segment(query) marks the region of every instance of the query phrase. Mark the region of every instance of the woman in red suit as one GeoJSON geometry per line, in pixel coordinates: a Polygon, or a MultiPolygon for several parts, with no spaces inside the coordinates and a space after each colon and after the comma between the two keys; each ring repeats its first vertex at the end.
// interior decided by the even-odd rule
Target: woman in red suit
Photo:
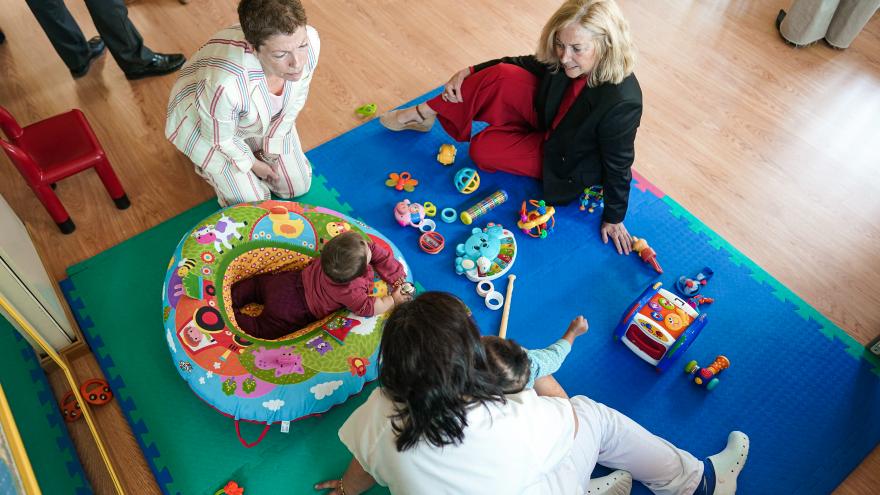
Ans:
{"type": "Polygon", "coordinates": [[[380,120],[385,127],[393,131],[406,130],[428,131],[437,119],[451,137],[459,141],[470,141],[470,156],[480,168],[487,171],[501,171],[543,179],[544,199],[549,203],[562,204],[575,200],[588,186],[603,185],[605,198],[601,235],[604,243],[611,239],[620,254],[630,253],[632,240],[623,222],[627,209],[636,134],[642,111],[642,93],[633,71],[635,50],[630,38],[628,26],[616,4],[611,0],[567,0],[550,18],[543,29],[536,54],[492,60],[462,70],[453,75],[440,95],[416,106],[386,113],[380,120]],[[488,122],[489,126],[471,137],[472,121],[488,122]]]}

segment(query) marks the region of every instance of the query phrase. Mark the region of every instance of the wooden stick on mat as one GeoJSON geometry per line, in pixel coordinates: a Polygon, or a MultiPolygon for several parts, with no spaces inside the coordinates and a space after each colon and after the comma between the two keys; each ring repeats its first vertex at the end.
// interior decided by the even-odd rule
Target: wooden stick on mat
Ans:
{"type": "Polygon", "coordinates": [[[508,276],[508,281],[501,320],[499,332],[499,337],[506,338],[507,327],[512,293],[516,277],[513,273],[508,276]]]}

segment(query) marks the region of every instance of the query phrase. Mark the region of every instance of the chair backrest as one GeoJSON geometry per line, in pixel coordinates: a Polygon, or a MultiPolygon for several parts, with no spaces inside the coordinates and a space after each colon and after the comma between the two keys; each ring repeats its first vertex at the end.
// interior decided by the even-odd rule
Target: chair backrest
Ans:
{"type": "Polygon", "coordinates": [[[43,183],[43,175],[41,170],[29,154],[19,147],[14,144],[10,143],[3,139],[0,139],[0,143],[12,163],[19,171],[30,187],[35,187],[43,183]]]}
{"type": "Polygon", "coordinates": [[[0,106],[0,128],[9,140],[16,144],[24,132],[16,120],[4,107],[0,106]]]}

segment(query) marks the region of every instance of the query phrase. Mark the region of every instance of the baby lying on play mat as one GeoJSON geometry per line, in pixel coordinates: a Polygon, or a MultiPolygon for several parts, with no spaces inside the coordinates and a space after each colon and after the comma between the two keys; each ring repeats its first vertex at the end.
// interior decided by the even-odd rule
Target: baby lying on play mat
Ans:
{"type": "Polygon", "coordinates": [[[553,374],[558,370],[570,351],[575,339],[588,331],[588,322],[583,316],[579,316],[572,320],[562,337],[549,347],[542,349],[526,350],[514,341],[494,336],[482,336],[481,340],[487,356],[488,365],[496,377],[505,394],[514,394],[529,388],[534,388],[536,379],[553,374]]]}
{"type": "Polygon", "coordinates": [[[231,288],[233,310],[238,327],[253,337],[275,340],[344,307],[361,316],[371,316],[382,313],[412,297],[401,292],[405,277],[405,269],[388,250],[364,239],[360,234],[350,231],[339,235],[328,241],[320,254],[305,269],[269,274],[263,274],[237,282],[231,288]],[[390,296],[371,297],[374,277],[373,270],[394,288],[390,296]],[[262,303],[263,309],[259,316],[250,316],[240,310],[249,303],[262,303]]]}

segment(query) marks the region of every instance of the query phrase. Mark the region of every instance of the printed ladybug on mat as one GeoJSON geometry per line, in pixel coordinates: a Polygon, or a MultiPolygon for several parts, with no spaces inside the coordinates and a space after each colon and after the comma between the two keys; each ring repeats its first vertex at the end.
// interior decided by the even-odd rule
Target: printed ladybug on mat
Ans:
{"type": "Polygon", "coordinates": [[[76,400],[72,391],[68,391],[63,397],[60,402],[60,407],[64,421],[69,423],[77,420],[81,415],[81,409],[79,404],[76,400]]]}
{"type": "MultiPolygon", "coordinates": [[[[97,406],[105,405],[113,399],[113,394],[108,384],[105,380],[97,378],[93,378],[82,383],[79,389],[80,393],[84,400],[90,404],[97,406]]],[[[65,422],[73,422],[79,419],[82,415],[81,407],[76,398],[73,391],[68,391],[62,398],[59,404],[65,422]]]]}
{"type": "Polygon", "coordinates": [[[94,405],[104,405],[113,399],[113,394],[107,382],[102,379],[93,378],[86,381],[80,387],[81,394],[86,401],[87,402],[94,405]]]}

